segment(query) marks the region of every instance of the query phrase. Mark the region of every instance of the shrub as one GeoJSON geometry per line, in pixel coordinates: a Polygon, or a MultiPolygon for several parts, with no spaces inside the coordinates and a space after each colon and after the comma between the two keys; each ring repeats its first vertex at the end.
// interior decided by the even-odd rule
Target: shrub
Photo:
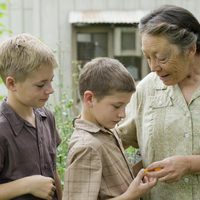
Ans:
{"type": "Polygon", "coordinates": [[[53,110],[56,122],[56,125],[57,127],[62,140],[61,144],[58,146],[57,153],[57,169],[61,179],[62,185],[64,181],[64,172],[66,167],[66,163],[68,147],[69,139],[71,135],[73,130],[72,121],[73,120],[72,115],[72,110],[73,100],[68,98],[66,94],[65,93],[62,97],[61,101],[56,105],[55,106],[53,110]]]}

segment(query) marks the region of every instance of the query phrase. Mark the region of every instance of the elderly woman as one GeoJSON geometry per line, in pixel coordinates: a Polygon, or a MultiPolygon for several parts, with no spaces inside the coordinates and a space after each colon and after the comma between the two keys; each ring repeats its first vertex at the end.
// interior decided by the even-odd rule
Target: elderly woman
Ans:
{"type": "Polygon", "coordinates": [[[155,10],[146,16],[140,21],[139,28],[141,34],[142,50],[152,72],[146,76],[137,86],[137,90],[132,99],[131,116],[121,125],[117,128],[123,140],[124,146],[131,146],[139,147],[143,161],[143,165],[149,169],[148,175],[159,178],[157,186],[153,188],[150,194],[144,199],[153,200],[200,200],[200,25],[197,19],[187,10],[180,7],[167,5],[155,10]]]}

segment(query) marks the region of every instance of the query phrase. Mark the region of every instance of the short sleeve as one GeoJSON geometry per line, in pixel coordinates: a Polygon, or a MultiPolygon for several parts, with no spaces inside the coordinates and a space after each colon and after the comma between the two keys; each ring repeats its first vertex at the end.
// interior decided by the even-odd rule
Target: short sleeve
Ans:
{"type": "Polygon", "coordinates": [[[0,137],[0,175],[5,166],[5,161],[6,151],[7,141],[5,140],[5,136],[4,138],[1,134],[0,137]]]}
{"type": "Polygon", "coordinates": [[[4,165],[4,153],[5,155],[3,145],[2,144],[0,139],[0,174],[2,170],[4,165]]]}
{"type": "Polygon", "coordinates": [[[86,200],[90,199],[91,200],[97,200],[100,188],[102,175],[102,165],[99,153],[92,148],[90,147],[79,147],[77,148],[73,148],[69,151],[68,158],[67,168],[65,174],[64,190],[63,195],[63,200],[75,200],[79,199],[86,200]]]}

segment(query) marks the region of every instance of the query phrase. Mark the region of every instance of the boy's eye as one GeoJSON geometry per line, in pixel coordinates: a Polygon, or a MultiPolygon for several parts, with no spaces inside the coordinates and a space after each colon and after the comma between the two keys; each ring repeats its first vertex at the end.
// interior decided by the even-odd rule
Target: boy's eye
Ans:
{"type": "Polygon", "coordinates": [[[44,87],[44,84],[37,84],[36,86],[40,88],[44,87]]]}
{"type": "Polygon", "coordinates": [[[116,109],[118,109],[122,106],[120,105],[114,105],[112,106],[116,109]]]}

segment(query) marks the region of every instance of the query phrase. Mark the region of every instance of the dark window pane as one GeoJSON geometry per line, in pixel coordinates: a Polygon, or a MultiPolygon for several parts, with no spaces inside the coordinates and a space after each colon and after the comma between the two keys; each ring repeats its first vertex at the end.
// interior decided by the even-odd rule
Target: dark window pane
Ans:
{"type": "Polygon", "coordinates": [[[121,35],[121,42],[122,40],[121,45],[121,49],[124,50],[135,50],[136,48],[135,38],[136,38],[135,32],[122,32],[121,35]]]}
{"type": "Polygon", "coordinates": [[[107,33],[78,33],[77,36],[77,48],[78,60],[82,62],[83,64],[88,61],[95,57],[106,56],[108,55],[108,48],[107,33]]]}
{"type": "Polygon", "coordinates": [[[114,58],[118,59],[118,60],[124,65],[131,74],[136,81],[141,80],[141,57],[129,56],[118,56],[114,58]]]}

